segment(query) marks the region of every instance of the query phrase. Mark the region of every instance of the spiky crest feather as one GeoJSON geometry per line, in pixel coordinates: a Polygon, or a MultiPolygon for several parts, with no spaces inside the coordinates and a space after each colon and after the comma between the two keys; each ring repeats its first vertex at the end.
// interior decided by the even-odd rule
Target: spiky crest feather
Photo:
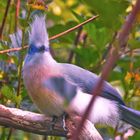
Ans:
{"type": "Polygon", "coordinates": [[[36,46],[37,47],[39,47],[43,45],[47,48],[48,47],[49,47],[48,33],[47,32],[45,18],[46,20],[45,16],[41,16],[43,15],[39,16],[35,16],[35,17],[31,25],[29,26],[31,26],[31,30],[29,34],[29,45],[32,44],[36,46]]]}

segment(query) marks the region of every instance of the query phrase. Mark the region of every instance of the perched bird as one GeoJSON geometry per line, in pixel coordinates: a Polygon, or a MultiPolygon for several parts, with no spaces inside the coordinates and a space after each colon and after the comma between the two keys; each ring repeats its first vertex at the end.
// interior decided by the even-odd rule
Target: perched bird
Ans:
{"type": "MultiPolygon", "coordinates": [[[[36,16],[34,20],[31,25],[31,30],[29,36],[29,47],[27,55],[25,59],[23,70],[23,77],[26,89],[29,95],[33,101],[37,106],[42,113],[49,116],[61,116],[65,112],[69,113],[69,111],[76,113],[81,116],[83,115],[92,97],[92,93],[100,77],[89,71],[72,64],[63,63],[59,63],[54,60],[50,53],[48,34],[46,29],[45,16],[36,16]]],[[[104,81],[104,84],[101,95],[96,98],[88,119],[90,121],[94,124],[100,123],[109,125],[115,127],[120,119],[140,129],[140,112],[130,108],[125,105],[120,95],[108,82],[104,81]]]]}

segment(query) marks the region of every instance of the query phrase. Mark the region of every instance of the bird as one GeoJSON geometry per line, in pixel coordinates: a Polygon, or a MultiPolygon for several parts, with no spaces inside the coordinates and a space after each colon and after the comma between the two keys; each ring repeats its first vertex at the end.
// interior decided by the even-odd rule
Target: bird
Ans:
{"type": "MultiPolygon", "coordinates": [[[[29,33],[29,48],[26,56],[24,61],[23,70],[23,78],[26,89],[29,95],[32,100],[36,105],[41,112],[46,115],[51,117],[55,116],[58,117],[66,113],[70,114],[71,112],[75,113],[80,116],[83,116],[86,109],[92,97],[92,93],[96,86],[100,78],[99,76],[87,70],[73,64],[64,63],[60,63],[55,60],[52,56],[50,52],[50,47],[48,34],[46,26],[46,17],[43,15],[36,15],[30,25],[31,29],[29,33]]],[[[124,121],[139,129],[140,129],[140,111],[127,107],[123,101],[122,98],[118,92],[111,84],[104,80],[103,88],[100,95],[96,97],[94,104],[91,109],[89,116],[87,119],[94,124],[103,124],[108,125],[114,127],[118,124],[120,120],[124,121]]]]}

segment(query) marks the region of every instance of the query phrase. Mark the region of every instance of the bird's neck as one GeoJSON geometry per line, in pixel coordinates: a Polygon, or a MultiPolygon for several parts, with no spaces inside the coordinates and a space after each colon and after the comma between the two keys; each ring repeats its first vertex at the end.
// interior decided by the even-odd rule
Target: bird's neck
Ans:
{"type": "Polygon", "coordinates": [[[54,59],[50,53],[51,52],[45,52],[44,54],[43,52],[42,59],[44,62],[44,63],[48,64],[52,64],[52,65],[57,63],[54,59]]]}
{"type": "Polygon", "coordinates": [[[46,52],[42,53],[36,53],[33,55],[29,55],[29,54],[26,56],[25,63],[26,66],[39,65],[49,65],[47,66],[55,65],[57,63],[53,58],[50,53],[51,52],[46,52]]]}

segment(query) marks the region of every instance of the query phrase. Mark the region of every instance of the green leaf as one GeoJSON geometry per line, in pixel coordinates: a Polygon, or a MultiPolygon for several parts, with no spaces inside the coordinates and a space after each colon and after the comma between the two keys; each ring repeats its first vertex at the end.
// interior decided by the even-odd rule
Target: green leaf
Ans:
{"type": "Polygon", "coordinates": [[[134,64],[134,69],[140,68],[140,56],[138,55],[139,56],[135,56],[135,60],[133,64],[134,64]]]}
{"type": "MultiPolygon", "coordinates": [[[[49,29],[49,35],[52,36],[53,36],[60,33],[65,31],[77,25],[77,22],[73,21],[70,21],[65,24],[67,25],[59,24],[58,24],[50,28],[49,29]]],[[[73,32],[75,31],[71,32],[65,35],[60,37],[59,40],[63,40],[61,41],[66,42],[68,43],[69,42],[73,42],[73,41],[75,37],[75,32],[73,32]]]]}
{"type": "Polygon", "coordinates": [[[4,85],[1,90],[2,93],[5,97],[9,99],[13,97],[12,91],[8,86],[4,85]]]}
{"type": "Polygon", "coordinates": [[[15,101],[17,104],[17,106],[19,106],[22,100],[22,96],[20,95],[15,97],[15,101]]]}
{"type": "Polygon", "coordinates": [[[74,50],[76,54],[75,60],[76,64],[84,68],[89,69],[93,67],[96,63],[99,57],[99,55],[96,49],[92,47],[89,47],[85,48],[77,48],[74,50]]]}
{"type": "Polygon", "coordinates": [[[116,71],[112,71],[110,75],[110,76],[109,80],[112,81],[120,80],[124,78],[124,73],[116,71]]]}
{"type": "Polygon", "coordinates": [[[91,9],[100,15],[100,17],[99,18],[101,23],[106,26],[110,28],[110,27],[114,28],[118,27],[118,26],[120,23],[119,18],[120,18],[119,16],[123,14],[124,14],[125,11],[128,6],[128,1],[126,0],[100,0],[100,3],[99,0],[83,0],[91,9]]]}
{"type": "Polygon", "coordinates": [[[111,35],[110,31],[106,28],[105,27],[99,28],[96,27],[95,24],[90,23],[86,25],[85,28],[87,30],[88,34],[93,41],[93,42],[96,46],[97,48],[98,46],[99,50],[104,49],[106,44],[110,41],[112,36],[111,35]]]}
{"type": "Polygon", "coordinates": [[[73,11],[72,12],[74,16],[75,16],[77,20],[81,22],[85,21],[85,19],[80,15],[73,11]]]}
{"type": "Polygon", "coordinates": [[[117,64],[119,65],[122,71],[122,73],[127,72],[129,68],[130,61],[132,61],[130,57],[126,56],[125,57],[120,59],[121,60],[118,60],[117,64]]]}
{"type": "Polygon", "coordinates": [[[17,96],[15,95],[13,90],[7,86],[5,85],[4,85],[1,90],[2,95],[7,99],[12,101],[13,103],[17,103],[19,105],[22,99],[22,97],[21,96],[17,96]]]}
{"type": "Polygon", "coordinates": [[[130,40],[129,40],[128,44],[130,45],[131,49],[135,49],[140,47],[140,41],[138,40],[132,39],[130,40]]]}
{"type": "Polygon", "coordinates": [[[135,133],[133,136],[132,136],[128,139],[130,140],[139,140],[140,138],[140,132],[135,133]]]}

